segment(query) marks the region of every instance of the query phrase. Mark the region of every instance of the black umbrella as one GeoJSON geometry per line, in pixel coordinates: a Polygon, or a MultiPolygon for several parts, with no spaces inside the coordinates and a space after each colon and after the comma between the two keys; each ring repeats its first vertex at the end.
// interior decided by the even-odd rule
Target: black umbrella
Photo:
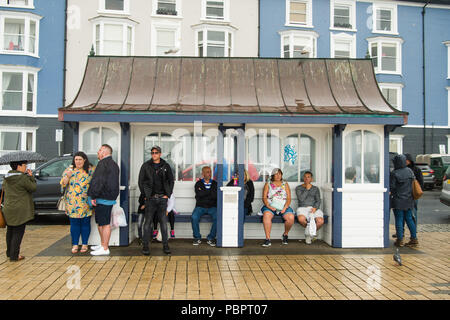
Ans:
{"type": "Polygon", "coordinates": [[[30,151],[15,151],[17,152],[12,152],[4,155],[0,157],[0,165],[6,165],[11,163],[12,162],[16,162],[27,161],[28,163],[43,162],[47,161],[45,157],[38,153],[30,151]]]}

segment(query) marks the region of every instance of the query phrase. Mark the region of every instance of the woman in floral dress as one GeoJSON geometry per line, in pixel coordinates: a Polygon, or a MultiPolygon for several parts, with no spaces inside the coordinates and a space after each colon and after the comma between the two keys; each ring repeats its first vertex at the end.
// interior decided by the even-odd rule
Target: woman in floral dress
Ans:
{"type": "Polygon", "coordinates": [[[72,253],[77,253],[80,235],[82,239],[82,247],[80,252],[86,252],[88,249],[88,241],[91,229],[91,225],[90,221],[92,214],[92,210],[89,205],[87,193],[94,170],[85,153],[81,152],[78,152],[74,155],[72,165],[64,171],[63,176],[60,183],[63,188],[68,188],[65,197],[66,214],[69,216],[71,228],[72,244],[72,253]]]}

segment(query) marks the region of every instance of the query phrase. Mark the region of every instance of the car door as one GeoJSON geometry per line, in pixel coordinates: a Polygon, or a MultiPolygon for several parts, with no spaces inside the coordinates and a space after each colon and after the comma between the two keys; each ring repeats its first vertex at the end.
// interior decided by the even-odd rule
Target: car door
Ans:
{"type": "Polygon", "coordinates": [[[34,201],[36,209],[49,209],[56,210],[57,202],[61,195],[61,191],[60,182],[62,175],[65,169],[70,166],[72,162],[72,158],[62,158],[39,168],[36,173],[37,189],[33,196],[34,201]]]}

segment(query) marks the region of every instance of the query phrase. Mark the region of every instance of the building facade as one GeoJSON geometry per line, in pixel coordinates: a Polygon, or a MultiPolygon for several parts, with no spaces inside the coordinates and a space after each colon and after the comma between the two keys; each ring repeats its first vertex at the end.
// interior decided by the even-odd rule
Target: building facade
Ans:
{"type": "Polygon", "coordinates": [[[449,73],[450,63],[450,3],[446,1],[432,1],[426,6],[426,1],[312,0],[260,0],[260,57],[358,58],[372,57],[377,80],[384,96],[392,106],[409,113],[408,124],[395,130],[390,137],[390,150],[399,153],[407,152],[415,155],[425,153],[440,153],[439,145],[444,144],[448,153],[450,140],[450,77],[449,73]]]}
{"type": "MultiPolygon", "coordinates": [[[[65,1],[53,0],[0,0],[0,31],[1,41],[0,60],[1,90],[2,94],[0,98],[0,154],[18,150],[29,150],[39,152],[48,158],[52,158],[64,149],[64,145],[56,143],[56,130],[64,128],[64,124],[57,120],[57,108],[63,103],[64,61],[65,1]]],[[[0,173],[4,173],[10,170],[9,166],[1,166],[0,173]]]]}

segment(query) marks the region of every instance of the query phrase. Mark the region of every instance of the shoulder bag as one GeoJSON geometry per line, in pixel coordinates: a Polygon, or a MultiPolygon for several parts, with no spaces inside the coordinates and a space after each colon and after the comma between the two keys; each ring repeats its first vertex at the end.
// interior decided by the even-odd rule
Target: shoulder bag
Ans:
{"type": "Polygon", "coordinates": [[[2,188],[0,199],[0,228],[5,228],[6,226],[6,222],[3,215],[2,210],[2,204],[4,192],[4,191],[2,188]]]}
{"type": "Polygon", "coordinates": [[[412,185],[413,196],[414,200],[418,200],[423,194],[423,191],[417,179],[414,179],[412,185]]]}

